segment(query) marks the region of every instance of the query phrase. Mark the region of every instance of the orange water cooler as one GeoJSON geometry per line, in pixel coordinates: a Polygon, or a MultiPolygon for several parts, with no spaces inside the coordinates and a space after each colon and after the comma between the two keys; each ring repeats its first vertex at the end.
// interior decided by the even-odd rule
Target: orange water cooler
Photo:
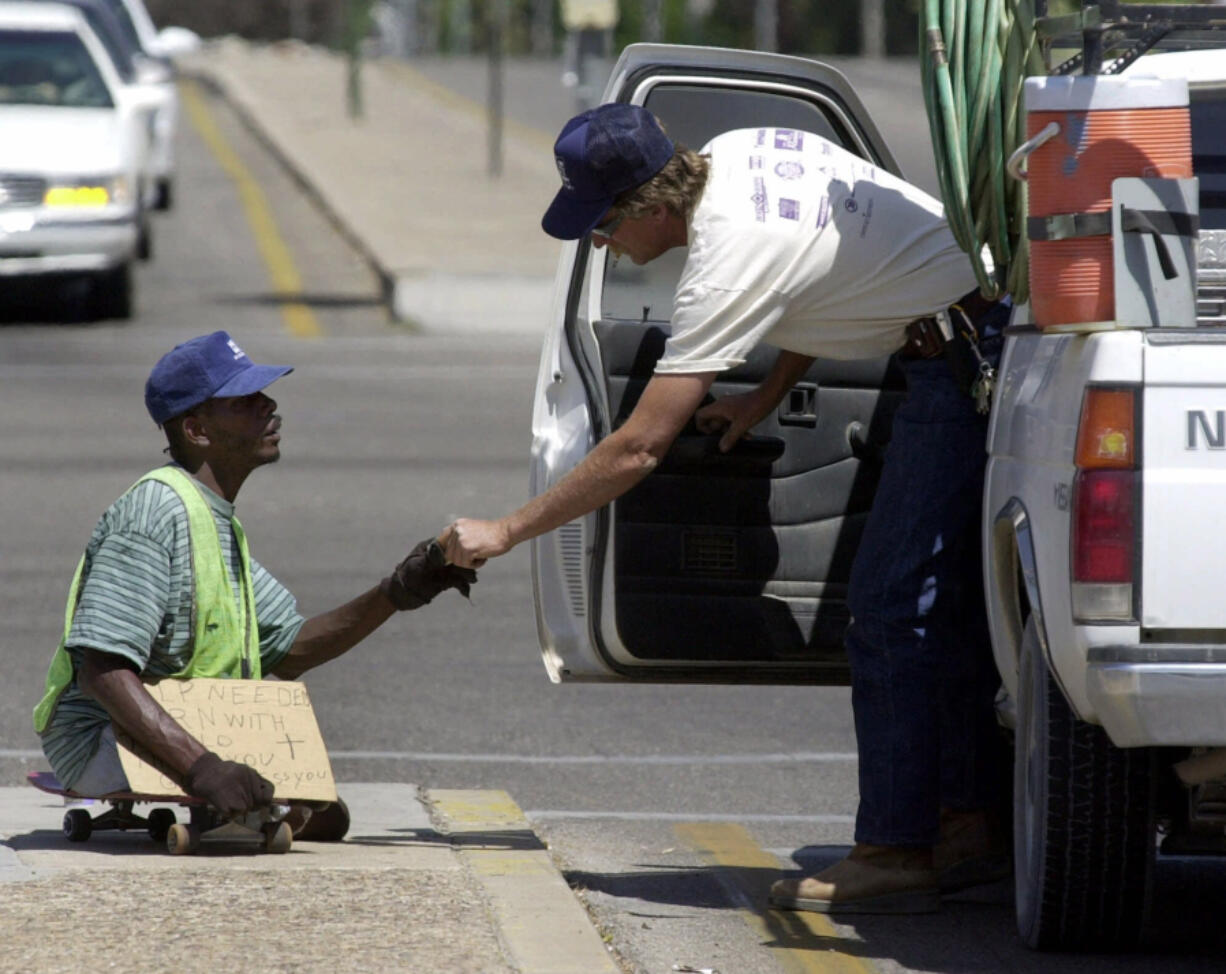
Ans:
{"type": "Polygon", "coordinates": [[[1028,188],[1028,214],[1030,303],[1034,322],[1039,327],[1073,331],[1116,327],[1112,236],[1109,228],[1101,233],[1103,219],[1086,219],[1086,215],[1111,213],[1114,180],[1121,177],[1183,178],[1192,176],[1191,140],[1186,81],[1140,77],[1092,76],[1054,76],[1027,78],[1024,89],[1028,139],[1011,161],[1011,170],[1024,158],[1028,188]]]}

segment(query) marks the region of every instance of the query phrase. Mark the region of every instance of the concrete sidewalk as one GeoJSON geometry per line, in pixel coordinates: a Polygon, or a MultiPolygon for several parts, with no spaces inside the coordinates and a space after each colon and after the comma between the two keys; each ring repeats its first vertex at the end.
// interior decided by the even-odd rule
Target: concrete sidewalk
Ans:
{"type": "Polygon", "coordinates": [[[296,843],[286,855],[267,854],[242,844],[203,844],[197,855],[171,856],[142,833],[98,832],[85,843],[69,843],[60,832],[62,800],[29,787],[0,789],[0,971],[25,974],[115,968],[132,971],[213,974],[221,970],[317,972],[360,971],[466,974],[615,974],[618,970],[582,907],[513,802],[502,791],[420,792],[414,785],[342,783],[339,788],[353,814],[350,833],[342,843],[296,843]]]}
{"type": "Polygon", "coordinates": [[[481,328],[544,331],[560,244],[540,231],[539,219],[559,186],[551,150],[553,135],[508,121],[504,128],[502,174],[495,179],[488,174],[488,125],[483,107],[436,84],[406,62],[388,59],[366,63],[362,75],[364,117],[351,120],[346,109],[346,61],[335,53],[291,42],[262,46],[231,38],[215,41],[180,62],[183,74],[222,94],[365,255],[382,280],[389,308],[395,316],[430,329],[481,328]]]}

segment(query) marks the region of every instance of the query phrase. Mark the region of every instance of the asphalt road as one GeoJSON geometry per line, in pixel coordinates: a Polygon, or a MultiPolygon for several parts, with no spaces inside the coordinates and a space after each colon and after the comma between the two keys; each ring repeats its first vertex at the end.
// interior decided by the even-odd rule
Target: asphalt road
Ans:
{"type": "MultiPolygon", "coordinates": [[[[762,893],[780,869],[830,862],[847,851],[856,799],[850,707],[845,688],[552,686],[537,656],[526,550],[517,550],[484,569],[470,605],[451,592],[422,610],[397,617],[350,655],[306,677],[339,781],[409,781],[435,788],[505,788],[527,813],[631,972],[658,974],[680,964],[735,974],[811,971],[1209,972],[1219,970],[1224,939],[1215,915],[1226,891],[1223,870],[1189,861],[1163,862],[1155,892],[1155,949],[1142,955],[1077,958],[1032,955],[1016,943],[1008,883],[962,894],[930,918],[868,918],[846,926],[763,912],[762,893]]],[[[141,473],[162,461],[161,441],[140,403],[143,379],[160,353],[184,338],[224,327],[259,361],[294,363],[296,371],[272,387],[284,419],[281,463],[253,474],[238,503],[255,556],[294,591],[307,615],[328,608],[376,582],[413,543],[460,515],[497,515],[526,498],[530,404],[540,335],[499,333],[417,334],[392,325],[378,305],[376,283],[346,244],[217,102],[211,103],[222,130],[264,193],[304,283],[302,299],[323,333],[311,340],[290,334],[233,184],[188,125],[183,126],[178,207],[156,219],[156,260],[139,268],[139,315],[132,323],[60,323],[75,314],[73,295],[0,289],[0,511],[0,594],[6,683],[0,705],[0,784],[20,784],[24,771],[42,766],[28,718],[60,627],[68,577],[100,511],[141,473]]]]}

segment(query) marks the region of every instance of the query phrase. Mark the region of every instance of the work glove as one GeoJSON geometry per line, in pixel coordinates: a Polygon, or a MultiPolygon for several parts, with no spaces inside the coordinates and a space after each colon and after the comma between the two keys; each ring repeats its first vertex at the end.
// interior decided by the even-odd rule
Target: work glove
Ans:
{"type": "Polygon", "coordinates": [[[382,591],[398,610],[416,609],[428,603],[441,592],[449,588],[454,588],[467,598],[471,587],[477,580],[476,571],[447,564],[442,548],[434,537],[419,542],[408,555],[381,584],[382,591]]]}
{"type": "Polygon", "coordinates": [[[275,786],[247,765],[223,759],[213,752],[206,752],[189,767],[183,782],[183,788],[190,795],[204,800],[224,817],[232,818],[271,804],[275,786]]]}

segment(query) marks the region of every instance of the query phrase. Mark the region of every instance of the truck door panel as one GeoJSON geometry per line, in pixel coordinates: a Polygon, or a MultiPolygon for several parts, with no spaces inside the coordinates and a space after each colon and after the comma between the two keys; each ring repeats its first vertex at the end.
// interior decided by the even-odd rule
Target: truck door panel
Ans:
{"type": "MultiPolygon", "coordinates": [[[[901,374],[884,359],[866,362],[818,361],[780,406],[727,455],[718,452],[718,437],[702,435],[691,420],[655,472],[593,521],[586,612],[594,653],[619,678],[847,682],[842,636],[847,623],[846,591],[850,565],[875,489],[892,416],[902,396],[901,374]]],[[[660,118],[671,137],[697,151],[718,133],[744,127],[796,127],[826,137],[894,173],[898,167],[844,78],[816,61],[756,53],[634,45],[623,53],[605,98],[642,104],[660,118]]],[[[585,282],[579,298],[572,284],[571,344],[577,361],[589,363],[587,398],[597,438],[624,423],[649,380],[669,334],[673,292],[686,258],[680,247],[641,267],[584,243],[576,278],[585,282]]],[[[717,397],[756,386],[772,366],[777,350],[762,346],[743,365],[719,375],[711,393],[717,397]]]]}
{"type": "MultiPolygon", "coordinates": [[[[829,664],[831,679],[842,673],[842,635],[847,622],[846,583],[858,538],[871,503],[892,416],[901,395],[901,378],[885,359],[844,368],[845,363],[818,362],[798,385],[797,404],[787,400],[730,453],[720,454],[717,436],[702,435],[691,421],[656,471],[614,505],[616,627],[625,650],[639,659],[658,661],[699,659],[764,664],[808,660],[829,664]]],[[[630,414],[665,344],[665,327],[603,323],[597,327],[614,429],[630,414]]],[[[760,348],[741,366],[722,375],[711,389],[714,397],[745,390],[762,379],[775,359],[773,349],[760,348]]]]}

